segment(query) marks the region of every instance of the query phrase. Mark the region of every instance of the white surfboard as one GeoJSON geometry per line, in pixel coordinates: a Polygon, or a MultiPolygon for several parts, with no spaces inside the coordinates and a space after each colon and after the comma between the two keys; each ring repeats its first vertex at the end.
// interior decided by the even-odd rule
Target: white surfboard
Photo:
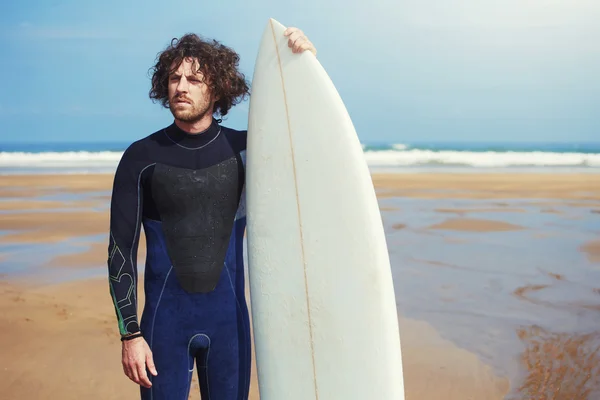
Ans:
{"type": "Polygon", "coordinates": [[[310,52],[295,54],[288,48],[283,26],[271,18],[262,38],[253,76],[248,133],[246,198],[249,283],[259,387],[262,400],[404,400],[404,389],[397,312],[389,260],[381,217],[370,175],[357,134],[339,95],[324,69],[310,52]]]}

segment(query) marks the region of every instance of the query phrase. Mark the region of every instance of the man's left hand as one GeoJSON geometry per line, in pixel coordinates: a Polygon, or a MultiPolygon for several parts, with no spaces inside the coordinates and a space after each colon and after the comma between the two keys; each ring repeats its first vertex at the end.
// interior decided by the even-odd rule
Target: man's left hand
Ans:
{"type": "Polygon", "coordinates": [[[317,51],[315,47],[300,29],[294,27],[290,27],[285,30],[284,35],[289,38],[288,43],[288,47],[290,47],[294,53],[300,53],[307,50],[312,52],[316,57],[317,51]]]}

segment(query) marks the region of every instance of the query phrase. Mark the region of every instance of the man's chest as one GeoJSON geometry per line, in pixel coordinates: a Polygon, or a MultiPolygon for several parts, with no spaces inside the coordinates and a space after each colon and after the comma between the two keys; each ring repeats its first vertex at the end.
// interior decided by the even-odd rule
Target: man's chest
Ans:
{"type": "Polygon", "coordinates": [[[157,210],[163,219],[170,216],[178,218],[184,218],[188,215],[195,215],[206,212],[210,213],[235,212],[241,192],[243,176],[241,172],[242,167],[236,157],[232,157],[204,168],[194,169],[177,167],[161,163],[157,163],[151,176],[151,193],[153,202],[157,210]]]}

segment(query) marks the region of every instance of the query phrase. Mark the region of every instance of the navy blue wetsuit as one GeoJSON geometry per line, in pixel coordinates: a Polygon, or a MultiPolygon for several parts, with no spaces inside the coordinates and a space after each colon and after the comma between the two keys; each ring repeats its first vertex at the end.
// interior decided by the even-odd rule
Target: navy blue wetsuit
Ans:
{"type": "Polygon", "coordinates": [[[126,149],[116,171],[111,203],[109,256],[108,261],[110,289],[115,306],[120,331],[123,335],[140,330],[152,350],[158,376],[148,375],[152,382],[152,389],[141,387],[141,399],[164,400],[186,400],[188,396],[195,360],[203,400],[244,400],[248,397],[251,358],[248,311],[244,293],[244,275],[242,243],[245,226],[245,208],[244,193],[246,132],[222,127],[214,119],[212,125],[201,134],[188,134],[173,124],[134,143],[126,149]],[[137,275],[136,256],[142,224],[146,235],[147,252],[144,277],[145,303],[140,323],[137,314],[137,275]]]}

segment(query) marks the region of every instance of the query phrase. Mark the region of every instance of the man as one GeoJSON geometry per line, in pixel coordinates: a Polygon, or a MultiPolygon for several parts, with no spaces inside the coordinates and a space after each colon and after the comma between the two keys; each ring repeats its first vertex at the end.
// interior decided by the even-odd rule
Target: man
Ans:
{"type": "MultiPolygon", "coordinates": [[[[142,400],[184,400],[188,398],[194,362],[197,368],[202,399],[240,400],[248,398],[250,375],[250,324],[244,293],[244,271],[242,255],[242,242],[245,223],[244,190],[246,133],[221,126],[215,115],[223,116],[249,93],[248,83],[238,69],[239,57],[234,51],[215,41],[205,41],[192,33],[172,42],[159,56],[154,67],[150,97],[169,108],[175,119],[171,125],[131,144],[125,151],[115,174],[111,203],[108,268],[110,289],[116,312],[122,343],[122,363],[125,374],[140,386],[142,400]],[[137,315],[137,253],[140,229],[143,224],[147,245],[144,286],[146,300],[140,322],[137,315]]],[[[316,54],[316,49],[300,29],[290,28],[285,31],[291,51],[297,53],[308,50],[316,54]]]]}

